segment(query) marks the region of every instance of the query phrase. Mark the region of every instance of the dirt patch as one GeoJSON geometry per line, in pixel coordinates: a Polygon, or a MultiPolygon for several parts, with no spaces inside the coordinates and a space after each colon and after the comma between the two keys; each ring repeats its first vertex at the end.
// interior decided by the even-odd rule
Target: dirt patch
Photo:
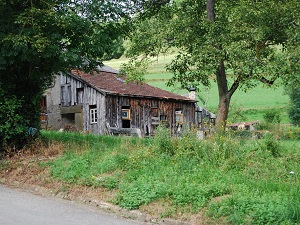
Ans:
{"type": "Polygon", "coordinates": [[[39,151],[28,149],[13,156],[1,160],[0,169],[0,183],[4,184],[11,187],[26,189],[43,196],[53,196],[74,201],[80,202],[97,206],[100,205],[105,205],[107,209],[110,204],[108,203],[115,195],[115,191],[104,188],[98,187],[97,188],[86,186],[70,184],[52,178],[50,174],[50,170],[48,166],[43,166],[42,164],[58,157],[62,154],[62,149],[57,145],[52,145],[47,148],[39,145],[39,151]]]}

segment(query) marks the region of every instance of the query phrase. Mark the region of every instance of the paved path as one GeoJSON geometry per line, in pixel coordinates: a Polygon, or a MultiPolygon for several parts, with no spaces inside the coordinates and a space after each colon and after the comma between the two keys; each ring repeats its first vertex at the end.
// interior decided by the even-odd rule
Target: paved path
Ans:
{"type": "Polygon", "coordinates": [[[65,200],[53,198],[49,198],[38,196],[28,192],[20,190],[7,188],[7,187],[0,185],[0,225],[130,225],[145,224],[116,217],[112,215],[96,210],[84,205],[77,204],[73,202],[65,200]]]}

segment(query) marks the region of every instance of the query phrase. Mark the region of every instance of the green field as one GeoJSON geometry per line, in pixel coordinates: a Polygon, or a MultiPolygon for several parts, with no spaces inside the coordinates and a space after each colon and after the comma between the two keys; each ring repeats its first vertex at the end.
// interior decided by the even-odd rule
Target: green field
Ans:
{"type": "MultiPolygon", "coordinates": [[[[231,109],[228,121],[237,122],[232,120],[238,120],[234,114],[237,112],[241,113],[243,117],[240,120],[253,121],[257,120],[262,121],[265,113],[272,111],[278,111],[281,117],[281,123],[290,123],[287,113],[287,110],[289,106],[289,99],[288,95],[284,94],[284,87],[282,86],[275,88],[264,87],[261,83],[255,88],[247,91],[237,90],[234,94],[231,101],[231,109]]],[[[155,61],[148,70],[148,73],[145,77],[145,82],[153,86],[175,93],[183,95],[187,95],[189,91],[180,89],[180,85],[178,84],[173,87],[167,87],[166,82],[172,77],[172,73],[166,73],[164,68],[166,63],[170,62],[174,55],[163,56],[153,59],[155,61]]],[[[215,112],[217,111],[218,103],[218,95],[216,83],[212,82],[210,88],[202,87],[198,87],[200,91],[198,94],[201,98],[206,100],[207,104],[206,106],[210,111],[215,112]]],[[[105,64],[118,69],[122,63],[126,63],[128,61],[125,57],[120,59],[104,62],[105,64]]],[[[203,105],[200,101],[198,105],[203,105]]]]}
{"type": "MultiPolygon", "coordinates": [[[[148,71],[149,74],[157,74],[166,73],[165,66],[166,64],[170,63],[173,58],[174,58],[175,54],[172,54],[168,55],[150,58],[153,63],[149,66],[148,71]]],[[[118,59],[113,59],[109,61],[104,61],[104,64],[112,67],[116,69],[119,69],[121,65],[121,64],[129,62],[128,61],[128,59],[124,57],[122,57],[118,59]]]]}

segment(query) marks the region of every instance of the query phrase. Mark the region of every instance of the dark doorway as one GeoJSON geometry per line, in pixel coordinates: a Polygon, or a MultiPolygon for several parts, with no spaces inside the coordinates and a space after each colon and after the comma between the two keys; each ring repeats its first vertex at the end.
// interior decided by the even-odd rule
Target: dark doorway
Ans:
{"type": "Polygon", "coordinates": [[[130,120],[122,120],[122,128],[130,128],[130,120]]]}

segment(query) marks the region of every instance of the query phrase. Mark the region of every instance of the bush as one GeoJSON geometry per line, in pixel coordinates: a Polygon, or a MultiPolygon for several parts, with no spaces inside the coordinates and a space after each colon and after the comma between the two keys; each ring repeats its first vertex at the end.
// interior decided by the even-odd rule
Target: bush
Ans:
{"type": "Polygon", "coordinates": [[[25,141],[27,137],[27,127],[26,125],[27,121],[20,115],[20,111],[23,110],[22,105],[22,100],[17,99],[16,96],[11,96],[9,97],[5,95],[4,91],[0,89],[0,100],[1,98],[0,107],[0,151],[5,151],[11,148],[18,148],[22,146],[25,141]]]}
{"type": "Polygon", "coordinates": [[[263,116],[266,123],[279,123],[281,122],[281,118],[280,111],[274,110],[269,110],[271,111],[267,111],[264,115],[265,116],[263,116]]]}
{"type": "MultiPolygon", "coordinates": [[[[17,79],[13,76],[1,77],[0,86],[0,151],[12,151],[14,152],[21,149],[34,140],[32,137],[39,133],[40,123],[40,114],[42,94],[45,86],[35,81],[33,76],[24,76],[21,78],[17,79]]],[[[46,83],[42,78],[40,83],[46,83]]]]}
{"type": "Polygon", "coordinates": [[[291,90],[289,94],[291,102],[291,106],[289,110],[289,117],[291,121],[294,125],[300,125],[300,87],[299,87],[291,90]]]}
{"type": "Polygon", "coordinates": [[[156,128],[156,134],[154,138],[154,145],[158,147],[157,148],[158,153],[169,155],[173,155],[175,154],[175,150],[173,144],[172,145],[172,140],[170,132],[170,130],[165,127],[166,126],[161,125],[156,128]]]}
{"type": "Polygon", "coordinates": [[[277,157],[280,156],[280,152],[281,148],[279,141],[277,140],[276,139],[273,134],[269,133],[266,133],[264,136],[264,142],[263,142],[265,150],[269,152],[270,152],[273,157],[277,157]]]}
{"type": "Polygon", "coordinates": [[[287,140],[300,140],[300,127],[294,126],[281,126],[279,130],[278,131],[277,135],[279,135],[280,139],[287,140]]]}

